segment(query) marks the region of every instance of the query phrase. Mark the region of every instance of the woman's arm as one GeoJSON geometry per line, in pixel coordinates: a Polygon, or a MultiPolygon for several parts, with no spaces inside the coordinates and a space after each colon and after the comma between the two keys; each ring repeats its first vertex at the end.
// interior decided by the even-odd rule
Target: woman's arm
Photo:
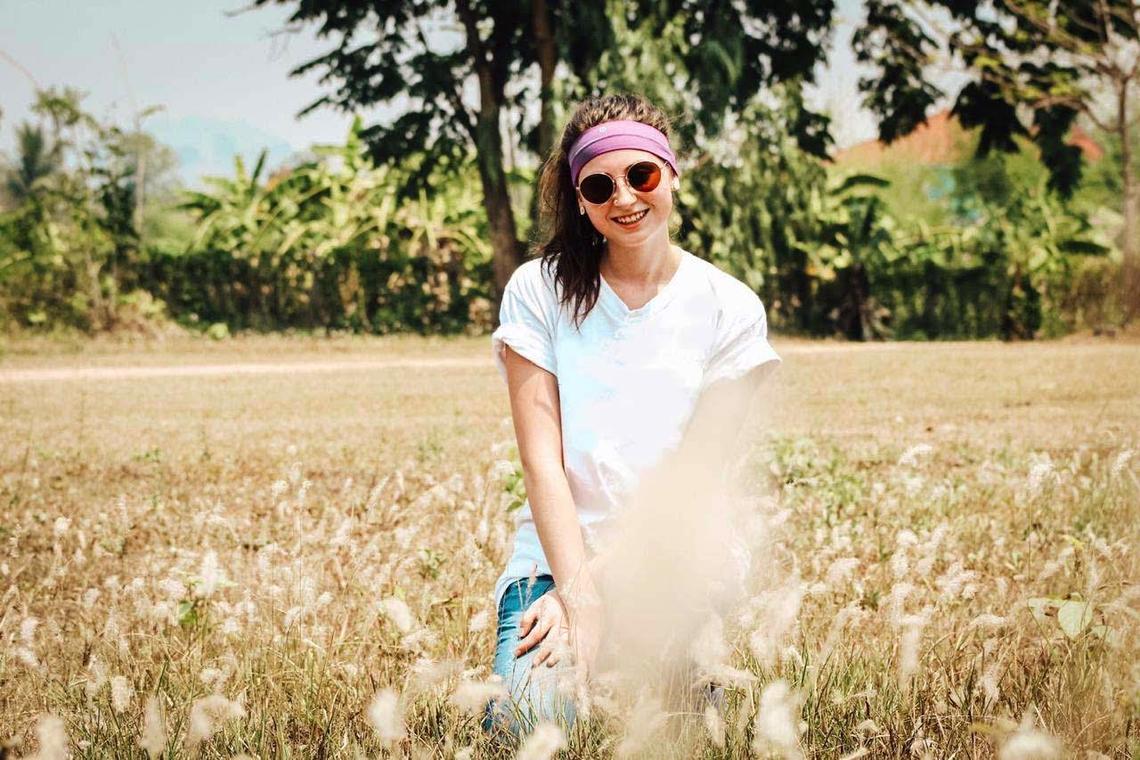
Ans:
{"type": "MultiPolygon", "coordinates": [[[[668,451],[640,480],[634,499],[642,499],[652,503],[677,493],[679,488],[691,493],[711,494],[716,492],[727,467],[738,452],[740,434],[749,417],[764,380],[777,366],[777,362],[768,362],[753,369],[741,377],[716,381],[703,391],[687,423],[679,444],[668,451]]],[[[589,562],[591,578],[602,578],[607,560],[620,559],[607,552],[601,552],[589,562]]]]}
{"type": "Polygon", "coordinates": [[[680,462],[696,467],[701,471],[715,471],[728,464],[736,451],[739,435],[751,413],[760,386],[777,366],[779,362],[767,362],[751,369],[739,378],[720,380],[704,389],[687,424],[680,443],[673,454],[680,462]]]}
{"type": "Polygon", "coordinates": [[[572,610],[578,603],[595,597],[593,581],[586,566],[586,549],[564,466],[558,389],[555,375],[539,367],[507,346],[504,354],[513,420],[527,494],[539,539],[561,598],[572,610]]]}

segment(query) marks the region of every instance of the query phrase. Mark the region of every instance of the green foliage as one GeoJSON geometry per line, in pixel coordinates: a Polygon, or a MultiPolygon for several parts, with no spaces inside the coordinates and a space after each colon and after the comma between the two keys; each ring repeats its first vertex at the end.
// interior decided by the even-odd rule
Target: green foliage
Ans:
{"type": "Polygon", "coordinates": [[[7,173],[3,183],[4,198],[8,203],[17,206],[32,199],[38,190],[37,183],[60,170],[61,158],[57,145],[53,146],[43,126],[26,123],[17,127],[17,155],[15,164],[7,173]]]}
{"type": "Polygon", "coordinates": [[[449,332],[485,328],[490,314],[486,290],[491,252],[479,198],[466,190],[477,181],[472,163],[454,166],[444,189],[429,197],[424,190],[402,204],[398,199],[416,165],[375,167],[365,154],[358,120],[345,145],[316,147],[318,158],[263,181],[265,153],[250,173],[238,158],[233,178],[211,178],[212,191],[187,193],[181,208],[192,213],[198,226],[188,251],[157,254],[145,274],[150,287],[170,303],[175,314],[195,322],[225,323],[238,328],[276,329],[281,327],[336,328],[379,333],[398,331],[449,332]]]}
{"type": "MultiPolygon", "coordinates": [[[[99,330],[160,323],[172,316],[221,340],[237,329],[340,329],[361,332],[482,333],[492,324],[492,238],[479,188],[482,177],[473,156],[437,162],[419,188],[413,178],[426,171],[422,153],[379,167],[371,161],[359,120],[342,146],[317,146],[312,159],[269,175],[264,153],[251,170],[238,159],[233,176],[211,178],[207,191],[183,192],[176,207],[161,210],[162,148],[147,137],[99,124],[80,110],[76,94],[48,92],[38,104],[46,124],[18,144],[21,155],[5,175],[24,195],[0,217],[0,316],[25,327],[99,330]],[[147,155],[150,207],[138,203],[136,161],[147,155]]],[[[764,298],[774,330],[857,339],[1027,338],[1101,324],[1108,315],[1106,292],[1117,260],[1095,217],[1100,188],[1065,201],[1047,187],[1049,175],[1024,140],[1021,154],[978,157],[927,169],[887,164],[883,172],[830,168],[799,146],[804,109],[800,84],[790,82],[732,115],[720,137],[699,136],[677,198],[679,242],[745,281],[764,298]]],[[[526,206],[533,192],[533,171],[506,173],[514,206],[526,206]]],[[[621,79],[650,62],[604,56],[600,68],[621,79]]],[[[623,30],[632,36],[631,56],[646,29],[623,30]]],[[[669,33],[672,44],[681,45],[679,22],[669,33]]],[[[664,87],[671,75],[664,71],[653,87],[664,87]]]]}
{"type": "Polygon", "coordinates": [[[1047,188],[1048,174],[1037,165],[999,156],[971,159],[947,170],[944,196],[931,204],[939,223],[899,214],[884,200],[892,191],[890,181],[871,173],[827,171],[818,161],[798,150],[788,130],[799,108],[798,93],[788,88],[777,108],[751,103],[740,115],[739,129],[748,139],[708,147],[707,160],[688,174],[679,197],[684,242],[745,281],[764,297],[774,328],[817,335],[838,334],[852,339],[893,338],[968,338],[998,336],[1008,339],[1060,333],[1078,326],[1068,309],[1075,273],[1085,257],[1102,256],[1112,249],[1084,215],[1047,188]]]}
{"type": "Polygon", "coordinates": [[[981,4],[937,1],[909,4],[891,0],[867,0],[867,22],[854,34],[853,47],[859,60],[876,66],[875,74],[859,80],[870,108],[881,118],[880,135],[887,143],[914,130],[943,92],[925,77],[925,68],[943,54],[961,58],[971,79],[958,91],[952,111],[966,128],[980,127],[979,154],[985,156],[992,150],[1017,152],[1019,138],[1032,140],[1049,172],[1049,187],[1068,197],[1079,184],[1082,168],[1081,151],[1064,141],[1078,114],[1089,110],[1097,96],[1096,85],[1110,82],[1122,69],[1112,61],[1113,47],[1105,44],[1105,24],[1117,25],[1112,42],[1137,38],[1137,27],[1130,4],[1116,0],[1094,3],[1087,0],[1035,1],[984,8],[981,4]],[[953,33],[935,31],[922,20],[927,14],[947,14],[953,18],[953,33]],[[1018,106],[1027,110],[1028,115],[1019,115],[1018,106]]]}
{"type": "Polygon", "coordinates": [[[9,208],[0,213],[0,320],[26,326],[62,326],[91,330],[115,329],[139,314],[144,296],[134,292],[138,285],[133,278],[141,262],[136,177],[139,135],[99,122],[82,109],[78,91],[50,89],[39,93],[33,109],[51,127],[24,125],[18,136],[17,157],[3,179],[9,208]]]}

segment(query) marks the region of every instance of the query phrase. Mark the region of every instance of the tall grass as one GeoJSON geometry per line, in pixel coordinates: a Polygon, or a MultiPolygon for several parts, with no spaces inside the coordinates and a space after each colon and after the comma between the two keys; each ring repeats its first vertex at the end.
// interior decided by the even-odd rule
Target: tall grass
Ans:
{"type": "MultiPolygon", "coordinates": [[[[33,416],[67,407],[46,391],[38,403],[7,404],[1,478],[0,731],[16,756],[149,757],[508,757],[521,749],[485,738],[477,725],[480,706],[500,688],[489,672],[495,621],[489,591],[510,550],[510,515],[519,470],[508,418],[487,416],[479,445],[445,434],[429,447],[403,446],[394,457],[344,459],[339,428],[312,411],[284,415],[270,440],[255,426],[218,440],[193,430],[170,435],[166,447],[143,449],[116,433],[130,404],[85,403],[84,446],[68,440],[69,425],[33,416]]],[[[1004,439],[906,441],[869,434],[859,442],[818,433],[768,433],[745,458],[751,540],[764,552],[737,613],[707,624],[696,644],[704,675],[728,685],[725,714],[695,706],[687,715],[650,692],[609,691],[602,677],[588,716],[568,733],[544,726],[520,752],[542,758],[564,745],[568,756],[785,757],[1128,757],[1140,752],[1140,644],[1138,640],[1140,513],[1137,443],[1128,430],[1049,450],[1019,439],[1017,425],[1006,425],[1004,439]]],[[[134,382],[128,397],[154,392],[187,427],[181,380],[159,385],[134,382]]],[[[316,381],[288,398],[320,404],[316,381]]],[[[225,408],[220,394],[203,407],[225,408]]]]}

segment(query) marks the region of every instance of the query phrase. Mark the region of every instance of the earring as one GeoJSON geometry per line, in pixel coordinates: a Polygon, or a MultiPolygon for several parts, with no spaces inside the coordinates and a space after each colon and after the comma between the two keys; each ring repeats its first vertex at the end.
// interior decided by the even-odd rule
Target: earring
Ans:
{"type": "Polygon", "coordinates": [[[584,215],[586,212],[584,207],[580,206],[579,209],[580,215],[584,215]]]}

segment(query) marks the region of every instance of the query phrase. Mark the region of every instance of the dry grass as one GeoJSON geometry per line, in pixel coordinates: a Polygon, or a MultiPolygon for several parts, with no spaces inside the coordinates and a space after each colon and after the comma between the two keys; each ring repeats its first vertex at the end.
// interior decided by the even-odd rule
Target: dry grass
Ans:
{"type": "MultiPolygon", "coordinates": [[[[76,757],[143,756],[140,741],[165,756],[453,756],[469,746],[476,757],[506,753],[485,743],[476,722],[448,700],[459,683],[488,677],[495,626],[489,591],[510,550],[510,504],[517,461],[505,389],[490,361],[486,338],[433,341],[274,339],[167,344],[9,345],[0,365],[0,589],[0,735],[25,755],[65,734],[76,757]],[[270,375],[4,382],[4,370],[49,367],[387,359],[484,358],[470,367],[374,369],[270,375]]],[[[992,757],[1050,757],[1049,734],[1075,757],[1135,757],[1140,751],[1139,587],[1140,501],[1136,431],[1140,429],[1140,352],[1136,344],[959,344],[847,346],[775,341],[786,359],[752,425],[744,472],[758,498],[754,531],[772,559],[750,583],[752,601],[724,625],[734,674],[722,748],[699,722],[675,736],[674,755],[753,756],[992,757]]],[[[621,748],[659,757],[663,739],[622,728],[620,704],[580,724],[569,740],[569,756],[609,756],[621,748]]],[[[641,727],[661,722],[644,700],[635,713],[641,727]]]]}

